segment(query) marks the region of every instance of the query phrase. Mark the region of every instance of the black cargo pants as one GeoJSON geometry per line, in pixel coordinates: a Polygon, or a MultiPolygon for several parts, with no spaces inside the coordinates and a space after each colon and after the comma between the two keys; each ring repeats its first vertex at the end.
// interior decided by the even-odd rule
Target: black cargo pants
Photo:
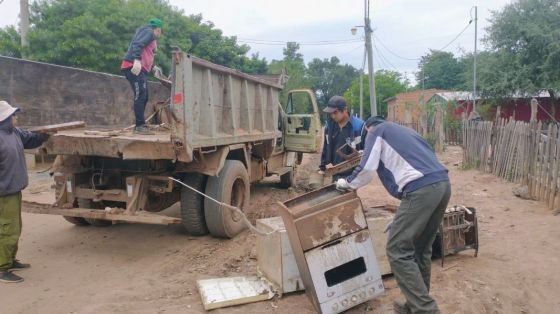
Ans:
{"type": "Polygon", "coordinates": [[[145,124],[145,118],[144,116],[146,105],[148,101],[148,90],[147,86],[146,73],[143,71],[140,72],[138,76],[134,75],[131,71],[131,69],[124,69],[122,71],[129,82],[132,88],[134,94],[133,109],[134,109],[135,121],[136,126],[140,126],[145,124]]]}

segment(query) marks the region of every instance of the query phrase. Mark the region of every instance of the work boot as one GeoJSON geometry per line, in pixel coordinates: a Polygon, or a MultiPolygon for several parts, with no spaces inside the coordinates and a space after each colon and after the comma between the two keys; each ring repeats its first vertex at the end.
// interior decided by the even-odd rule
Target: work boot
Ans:
{"type": "Polygon", "coordinates": [[[405,300],[394,300],[393,304],[395,313],[398,314],[410,314],[412,313],[405,300]]]}
{"type": "Polygon", "coordinates": [[[0,282],[9,283],[18,283],[23,281],[25,280],[21,277],[9,271],[0,271],[0,282]]]}
{"type": "Polygon", "coordinates": [[[144,135],[152,135],[156,133],[152,131],[151,131],[149,127],[148,126],[144,124],[145,125],[137,126],[134,129],[134,133],[144,135]]]}
{"type": "Polygon", "coordinates": [[[17,270],[26,269],[31,267],[31,265],[27,263],[23,263],[18,260],[14,260],[10,269],[8,270],[12,271],[17,270]]]}

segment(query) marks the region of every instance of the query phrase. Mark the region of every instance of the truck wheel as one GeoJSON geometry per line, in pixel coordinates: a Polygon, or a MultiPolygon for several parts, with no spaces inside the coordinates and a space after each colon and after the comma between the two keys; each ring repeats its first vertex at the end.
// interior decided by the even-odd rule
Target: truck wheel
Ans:
{"type": "Polygon", "coordinates": [[[280,176],[280,184],[279,184],[281,188],[286,189],[290,188],[295,186],[295,170],[293,167],[293,169],[280,176]]]}
{"type": "MultiPolygon", "coordinates": [[[[55,185],[55,196],[57,200],[60,193],[63,193],[62,189],[64,186],[65,181],[63,179],[62,175],[56,175],[56,173],[54,177],[55,185]]],[[[77,226],[88,226],[89,224],[83,217],[63,216],[64,219],[69,222],[77,226]]],[[[59,155],[58,154],[53,165],[53,169],[54,168],[56,164],[61,162],[61,156],[59,155]]]]}
{"type": "MultiPolygon", "coordinates": [[[[207,195],[221,202],[234,206],[243,210],[249,204],[250,190],[250,185],[249,176],[242,162],[235,160],[226,160],[224,166],[217,177],[209,177],[207,181],[205,192],[207,195]]],[[[221,206],[208,198],[204,199],[204,210],[207,226],[211,235],[218,237],[232,238],[242,231],[246,226],[241,216],[226,208],[221,208],[221,206]]]]}
{"type": "MultiPolygon", "coordinates": [[[[206,225],[204,210],[204,197],[201,195],[182,185],[181,194],[181,217],[183,226],[189,234],[196,236],[200,236],[208,234],[208,229],[206,225]]],[[[188,173],[182,182],[204,193],[206,182],[206,176],[199,173],[188,173]]]]}
{"type": "MultiPolygon", "coordinates": [[[[101,209],[103,206],[101,202],[93,202],[92,200],[88,199],[78,199],[78,207],[83,208],[97,209],[101,209]]],[[[100,227],[104,227],[112,225],[112,221],[100,219],[88,218],[84,218],[85,221],[93,226],[100,227]]]]}
{"type": "Polygon", "coordinates": [[[64,216],[63,217],[64,219],[69,222],[77,226],[87,226],[90,224],[82,217],[64,216]]]}

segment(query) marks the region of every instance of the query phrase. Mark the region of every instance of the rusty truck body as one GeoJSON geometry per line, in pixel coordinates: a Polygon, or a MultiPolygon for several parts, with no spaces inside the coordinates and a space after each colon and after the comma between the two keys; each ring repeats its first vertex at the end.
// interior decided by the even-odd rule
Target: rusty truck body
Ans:
{"type": "Polygon", "coordinates": [[[115,221],[163,224],[182,224],[191,235],[209,234],[219,237],[233,237],[245,227],[241,217],[216,203],[173,181],[169,177],[177,179],[217,200],[243,209],[247,207],[250,197],[250,184],[272,175],[280,175],[280,185],[287,188],[294,183],[294,173],[303,153],[317,153],[321,142],[319,112],[314,94],[309,90],[289,91],[286,104],[280,104],[279,95],[283,87],[282,80],[273,80],[265,76],[250,75],[200,59],[180,51],[174,51],[169,82],[169,98],[155,105],[153,122],[157,127],[154,135],[134,134],[131,129],[91,128],[61,131],[51,137],[45,147],[48,153],[58,155],[53,167],[56,195],[54,206],[27,206],[26,212],[62,215],[68,221],[77,225],[108,225],[115,221]],[[157,213],[180,201],[181,217],[171,217],[157,213]]]}

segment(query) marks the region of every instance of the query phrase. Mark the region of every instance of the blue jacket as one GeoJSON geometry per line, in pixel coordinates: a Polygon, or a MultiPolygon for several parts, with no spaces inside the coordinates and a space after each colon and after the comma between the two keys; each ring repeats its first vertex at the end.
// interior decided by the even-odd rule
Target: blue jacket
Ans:
{"type": "Polygon", "coordinates": [[[449,180],[448,171],[438,160],[430,145],[417,133],[413,130],[390,122],[384,122],[374,127],[372,131],[367,134],[363,156],[359,166],[358,165],[347,179],[350,188],[357,189],[367,184],[372,180],[375,170],[386,189],[392,196],[401,199],[404,192],[411,192],[433,183],[449,180]]]}
{"type": "MultiPolygon", "coordinates": [[[[342,129],[331,119],[328,120],[324,130],[324,137],[320,168],[321,170],[325,170],[326,165],[330,163],[334,165],[344,161],[344,159],[336,154],[337,150],[349,141],[356,143],[356,150],[363,150],[362,137],[362,133],[364,129],[364,121],[359,118],[352,116],[348,124],[342,129]]],[[[349,154],[352,152],[350,148],[346,148],[345,154],[349,154]]]]}
{"type": "Polygon", "coordinates": [[[18,192],[24,189],[28,184],[28,178],[24,150],[38,147],[42,144],[46,137],[41,134],[37,134],[17,128],[12,127],[11,117],[0,122],[0,196],[4,196],[18,192]]]}

